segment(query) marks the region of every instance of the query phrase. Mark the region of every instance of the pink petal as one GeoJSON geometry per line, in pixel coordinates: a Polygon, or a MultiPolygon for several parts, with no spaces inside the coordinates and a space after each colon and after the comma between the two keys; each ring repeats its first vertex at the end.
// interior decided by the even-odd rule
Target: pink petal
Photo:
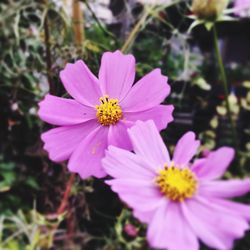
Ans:
{"type": "Polygon", "coordinates": [[[222,176],[226,170],[230,163],[234,157],[234,151],[232,148],[228,147],[221,147],[215,151],[210,153],[206,159],[205,158],[204,164],[200,165],[201,166],[195,168],[195,172],[197,176],[201,179],[205,179],[209,180],[218,178],[222,176]]]}
{"type": "Polygon", "coordinates": [[[108,140],[108,144],[111,145],[119,147],[125,149],[130,150],[132,149],[132,145],[128,135],[127,130],[131,125],[122,121],[119,121],[118,123],[109,127],[108,140]]]}
{"type": "Polygon", "coordinates": [[[234,14],[239,16],[242,17],[249,17],[249,15],[250,1],[248,0],[234,0],[234,8],[231,10],[234,10],[234,14]]]}
{"type": "Polygon", "coordinates": [[[148,211],[133,210],[133,216],[137,218],[137,219],[143,223],[147,223],[147,224],[152,221],[153,215],[154,217],[155,211],[156,209],[148,211]]]}
{"type": "Polygon", "coordinates": [[[106,150],[106,155],[104,159],[102,160],[102,164],[105,170],[108,174],[114,178],[127,178],[138,179],[152,181],[155,177],[156,175],[154,171],[154,167],[150,166],[144,159],[128,151],[118,148],[111,146],[110,145],[107,152],[106,150]]]}
{"type": "Polygon", "coordinates": [[[144,122],[138,121],[135,126],[131,127],[128,131],[130,138],[132,142],[135,153],[139,155],[147,161],[150,165],[154,166],[156,172],[157,171],[163,167],[165,163],[170,163],[170,161],[169,154],[161,137],[153,121],[151,119],[150,121],[144,122]]]}
{"type": "Polygon", "coordinates": [[[196,171],[198,172],[199,170],[204,164],[206,160],[206,158],[198,158],[200,159],[195,159],[193,163],[190,167],[191,170],[196,173],[196,171]]]}
{"type": "Polygon", "coordinates": [[[199,191],[202,195],[203,196],[215,197],[222,198],[230,198],[234,197],[241,196],[248,193],[250,190],[250,179],[246,179],[244,180],[239,180],[217,181],[213,181],[201,182],[200,184],[199,191]]]}
{"type": "Polygon", "coordinates": [[[75,100],[62,98],[54,96],[47,94],[43,100],[39,104],[39,109],[38,114],[40,118],[44,121],[54,125],[58,125],[61,126],[78,124],[96,118],[96,112],[94,109],[76,102],[75,100]]]}
{"type": "Polygon", "coordinates": [[[110,98],[115,98],[121,101],[125,97],[132,86],[135,76],[135,58],[131,55],[125,55],[118,51],[112,52],[105,52],[102,57],[100,70],[99,73],[99,78],[101,85],[103,95],[109,95],[110,98]]]}
{"type": "Polygon", "coordinates": [[[195,134],[192,132],[186,132],[179,140],[175,148],[173,157],[173,161],[179,165],[188,165],[188,164],[193,157],[195,155],[200,144],[200,142],[199,140],[195,140],[195,134]]]}
{"type": "Polygon", "coordinates": [[[101,165],[101,160],[104,156],[107,145],[108,131],[108,127],[103,126],[99,126],[99,127],[90,133],[80,144],[74,152],[70,158],[69,162],[68,167],[70,171],[78,173],[81,177],[83,179],[93,176],[100,178],[104,177],[106,174],[104,170],[101,165]]]}
{"type": "Polygon", "coordinates": [[[170,202],[171,203],[166,203],[158,208],[152,220],[149,225],[147,233],[147,238],[151,246],[162,249],[175,250],[183,250],[181,249],[190,250],[199,250],[199,244],[197,238],[185,219],[178,203],[174,203],[170,202]]]}
{"type": "Polygon", "coordinates": [[[70,95],[79,102],[83,104],[88,106],[92,106],[92,107],[99,104],[99,98],[102,96],[98,80],[91,72],[86,65],[82,60],[79,60],[74,63],[73,64],[69,63],[66,65],[65,69],[60,72],[60,77],[63,83],[65,88],[70,95]]]}
{"type": "Polygon", "coordinates": [[[152,120],[154,121],[156,126],[159,131],[167,127],[168,123],[169,123],[174,120],[173,119],[172,113],[174,108],[173,105],[159,105],[147,110],[135,112],[124,112],[124,119],[128,121],[132,121],[135,122],[138,120],[143,121],[152,120]]]}
{"type": "Polygon", "coordinates": [[[224,200],[225,199],[212,198],[211,201],[213,203],[215,203],[219,205],[225,207],[223,208],[229,209],[233,214],[233,212],[238,214],[238,216],[240,216],[244,218],[249,222],[250,222],[250,205],[236,202],[232,201],[224,200]]]}
{"type": "MultiPolygon", "coordinates": [[[[215,198],[210,198],[198,196],[197,199],[198,202],[203,204],[205,206],[209,207],[209,209],[216,210],[218,214],[222,213],[224,215],[228,215],[229,217],[233,217],[231,222],[226,219],[225,220],[228,224],[232,223],[235,227],[234,229],[229,229],[225,226],[222,223],[222,229],[226,228],[227,232],[232,236],[232,234],[234,234],[236,239],[244,236],[245,230],[249,230],[249,225],[246,219],[244,218],[245,216],[238,211],[234,209],[233,209],[229,206],[221,205],[223,204],[216,201],[220,200],[215,198]]],[[[234,204],[236,204],[244,206],[244,204],[236,203],[234,204]]]]}
{"type": "Polygon", "coordinates": [[[117,179],[106,181],[106,183],[110,185],[112,190],[118,194],[121,200],[125,202],[133,209],[141,211],[148,211],[152,210],[156,208],[161,204],[166,201],[166,199],[160,192],[158,188],[154,183],[153,180],[149,181],[148,180],[132,179],[126,178],[128,179],[117,179]]]}
{"type": "Polygon", "coordinates": [[[133,112],[146,110],[158,105],[167,97],[170,92],[170,87],[167,83],[167,77],[161,75],[160,69],[155,69],[146,75],[133,86],[126,97],[120,103],[124,110],[124,111],[129,112],[133,111],[133,112]]]}
{"type": "Polygon", "coordinates": [[[65,126],[52,129],[42,134],[41,138],[44,143],[44,148],[49,154],[50,159],[56,162],[67,160],[80,143],[90,132],[100,125],[94,120],[92,120],[87,122],[80,124],[69,126],[65,126]]]}
{"type": "Polygon", "coordinates": [[[189,224],[193,229],[197,236],[207,245],[212,248],[223,250],[227,250],[232,248],[234,240],[243,236],[246,229],[248,229],[248,225],[246,221],[235,213],[230,213],[227,209],[212,203],[202,198],[196,199],[191,199],[186,202],[181,203],[182,209],[185,217],[189,224]]]}

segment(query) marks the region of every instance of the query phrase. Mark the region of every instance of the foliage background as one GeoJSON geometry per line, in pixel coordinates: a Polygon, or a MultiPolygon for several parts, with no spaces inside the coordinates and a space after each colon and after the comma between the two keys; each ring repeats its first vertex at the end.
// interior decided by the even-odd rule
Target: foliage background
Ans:
{"type": "MultiPolygon", "coordinates": [[[[50,128],[37,118],[38,103],[48,91],[59,96],[66,95],[58,76],[60,71],[67,62],[72,62],[79,58],[84,59],[93,72],[97,73],[103,51],[121,49],[125,52],[132,52],[137,60],[137,79],[152,69],[158,67],[168,76],[172,91],[168,102],[175,105],[174,122],[162,134],[165,141],[172,148],[181,134],[188,130],[194,130],[202,141],[201,154],[205,155],[208,151],[223,145],[234,145],[230,124],[226,115],[225,98],[215,59],[211,33],[201,26],[194,29],[190,35],[187,31],[192,21],[187,16],[190,12],[190,1],[178,1],[175,5],[150,8],[131,0],[93,1],[81,1],[80,17],[71,12],[71,1],[46,0],[42,1],[28,0],[1,0],[0,5],[0,40],[1,44],[0,57],[0,215],[0,249],[23,250],[48,249],[149,249],[145,240],[145,227],[133,218],[130,211],[102,181],[93,179],[83,181],[67,172],[66,163],[56,164],[50,161],[42,147],[40,133],[50,128]],[[138,30],[133,29],[138,24],[138,30]],[[129,225],[133,230],[128,231],[129,225]]],[[[249,176],[250,138],[249,114],[250,110],[250,32],[249,28],[250,22],[247,18],[217,25],[223,57],[230,86],[230,103],[237,130],[238,156],[224,178],[243,177],[249,176]]],[[[245,238],[236,243],[235,249],[246,250],[250,248],[250,233],[245,238]]],[[[250,202],[249,197],[243,197],[243,201],[250,202]]]]}

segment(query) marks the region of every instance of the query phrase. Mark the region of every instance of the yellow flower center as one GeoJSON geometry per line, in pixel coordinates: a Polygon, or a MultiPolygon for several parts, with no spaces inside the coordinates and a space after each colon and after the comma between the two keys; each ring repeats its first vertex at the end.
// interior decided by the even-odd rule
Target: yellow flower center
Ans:
{"type": "Polygon", "coordinates": [[[104,95],[106,96],[100,98],[100,106],[96,105],[96,116],[98,120],[99,123],[104,126],[107,126],[116,124],[122,117],[122,110],[118,103],[118,100],[116,99],[109,99],[109,97],[108,95],[104,95]]]}
{"type": "Polygon", "coordinates": [[[156,178],[156,183],[159,187],[161,192],[167,196],[170,200],[175,201],[182,201],[193,196],[197,189],[197,182],[195,174],[189,169],[187,168],[178,168],[171,164],[170,166],[164,165],[164,169],[160,170],[159,174],[156,178]]]}

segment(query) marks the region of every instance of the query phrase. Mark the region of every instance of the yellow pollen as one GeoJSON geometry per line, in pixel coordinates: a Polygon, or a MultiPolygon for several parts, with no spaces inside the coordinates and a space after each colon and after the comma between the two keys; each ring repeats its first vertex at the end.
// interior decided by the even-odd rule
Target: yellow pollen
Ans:
{"type": "Polygon", "coordinates": [[[178,168],[171,164],[170,166],[164,165],[164,169],[160,170],[159,174],[156,178],[156,183],[159,187],[161,192],[167,196],[170,200],[174,201],[178,201],[180,202],[188,198],[191,198],[195,193],[197,189],[197,182],[195,174],[189,169],[187,168],[178,168]]]}
{"type": "Polygon", "coordinates": [[[116,99],[109,99],[108,95],[104,95],[106,96],[100,98],[100,106],[96,105],[96,116],[100,124],[104,126],[107,126],[116,124],[122,117],[122,110],[118,103],[118,100],[116,99]]]}

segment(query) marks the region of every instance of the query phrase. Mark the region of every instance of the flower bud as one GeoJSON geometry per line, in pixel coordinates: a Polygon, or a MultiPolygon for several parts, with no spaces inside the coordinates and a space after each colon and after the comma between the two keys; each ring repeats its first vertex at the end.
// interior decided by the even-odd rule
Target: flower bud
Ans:
{"type": "Polygon", "coordinates": [[[210,20],[211,21],[215,20],[221,15],[223,11],[227,6],[229,1],[227,0],[193,0],[191,9],[194,14],[195,15],[200,19],[210,20]]]}
{"type": "Polygon", "coordinates": [[[129,223],[128,225],[127,223],[124,227],[124,230],[127,235],[134,238],[136,237],[138,233],[138,229],[133,225],[129,223]]]}

